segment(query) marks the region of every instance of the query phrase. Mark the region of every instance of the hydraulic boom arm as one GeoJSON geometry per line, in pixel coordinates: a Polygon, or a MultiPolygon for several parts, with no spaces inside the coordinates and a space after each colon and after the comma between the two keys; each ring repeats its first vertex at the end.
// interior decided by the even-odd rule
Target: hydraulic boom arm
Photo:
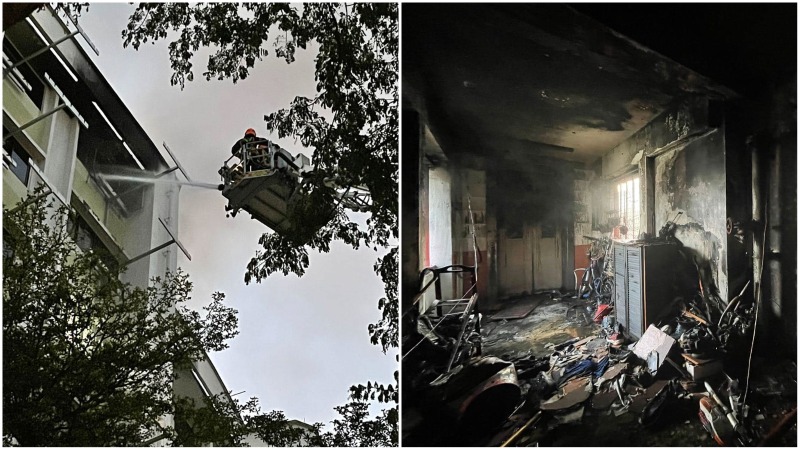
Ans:
{"type": "MultiPolygon", "coordinates": [[[[219,172],[222,178],[222,194],[230,201],[225,210],[234,216],[241,210],[245,210],[255,219],[263,223],[278,233],[290,231],[293,225],[288,217],[289,208],[301,195],[303,183],[309,182],[314,171],[309,158],[301,153],[294,156],[283,148],[267,140],[245,143],[238,152],[225,161],[219,172]]],[[[370,190],[363,186],[344,186],[338,176],[324,178],[323,184],[335,191],[336,197],[342,206],[355,211],[364,212],[368,210],[371,204],[370,190]]]]}

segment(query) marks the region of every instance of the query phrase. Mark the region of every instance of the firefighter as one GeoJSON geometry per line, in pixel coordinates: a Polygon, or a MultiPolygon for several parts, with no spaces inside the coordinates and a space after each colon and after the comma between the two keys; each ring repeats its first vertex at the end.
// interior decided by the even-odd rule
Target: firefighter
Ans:
{"type": "Polygon", "coordinates": [[[247,144],[255,142],[264,142],[264,144],[259,144],[255,146],[249,146],[247,155],[248,163],[247,171],[268,168],[267,160],[268,152],[266,144],[267,140],[256,135],[256,131],[252,128],[248,128],[245,132],[244,137],[238,140],[232,147],[232,155],[236,156],[244,161],[244,156],[242,152],[247,144]]]}
{"type": "Polygon", "coordinates": [[[236,142],[232,147],[232,154],[241,158],[243,157],[240,153],[241,148],[247,143],[252,142],[264,140],[263,138],[257,137],[256,132],[253,128],[248,128],[245,132],[244,137],[236,141],[236,142]]]}

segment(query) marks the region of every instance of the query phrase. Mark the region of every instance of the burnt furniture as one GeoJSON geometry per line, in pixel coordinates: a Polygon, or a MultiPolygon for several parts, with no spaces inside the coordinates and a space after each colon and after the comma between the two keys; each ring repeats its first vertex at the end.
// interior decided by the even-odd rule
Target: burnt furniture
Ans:
{"type": "Polygon", "coordinates": [[[628,243],[614,242],[614,296],[616,318],[624,334],[633,339],[639,339],[650,324],[656,323],[667,312],[676,295],[675,276],[679,261],[678,249],[675,244],[664,242],[643,242],[638,241],[628,243]]]}
{"type": "Polygon", "coordinates": [[[435,300],[419,318],[430,329],[424,334],[429,335],[439,335],[453,343],[450,357],[444,372],[448,372],[463,359],[474,353],[480,356],[481,350],[480,340],[474,343],[471,339],[473,335],[480,337],[480,315],[478,306],[477,277],[477,266],[451,265],[442,268],[432,267],[423,269],[419,278],[420,289],[414,301],[415,305],[432,283],[435,287],[435,300]],[[466,275],[470,286],[463,297],[458,299],[443,299],[441,275],[459,276],[466,275]],[[434,278],[427,283],[424,282],[427,273],[432,273],[434,278]]]}

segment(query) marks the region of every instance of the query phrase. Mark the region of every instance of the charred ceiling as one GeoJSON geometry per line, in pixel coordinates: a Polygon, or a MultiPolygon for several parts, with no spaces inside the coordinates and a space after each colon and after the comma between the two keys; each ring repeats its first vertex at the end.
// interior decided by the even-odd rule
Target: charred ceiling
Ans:
{"type": "Polygon", "coordinates": [[[641,44],[745,95],[757,94],[770,83],[787,77],[795,79],[797,46],[797,3],[729,3],[724,5],[709,3],[650,3],[633,5],[620,3],[612,4],[581,3],[570,7],[595,19],[641,44]]]}
{"type": "Polygon", "coordinates": [[[515,167],[552,166],[554,160],[590,163],[641,128],[678,98],[699,94],[717,98],[733,96],[733,92],[611,30],[607,27],[565,5],[405,4],[403,8],[404,39],[403,68],[404,106],[418,110],[448,158],[473,166],[489,165],[515,167]]]}

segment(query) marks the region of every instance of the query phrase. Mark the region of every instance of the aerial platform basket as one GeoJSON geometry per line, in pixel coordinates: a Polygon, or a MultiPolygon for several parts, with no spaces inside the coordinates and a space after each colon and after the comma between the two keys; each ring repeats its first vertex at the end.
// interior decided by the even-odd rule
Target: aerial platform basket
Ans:
{"type": "Polygon", "coordinates": [[[298,181],[292,181],[289,175],[278,170],[257,170],[245,174],[242,178],[223,189],[222,193],[229,201],[228,209],[235,215],[240,209],[249,213],[253,219],[258,220],[277,232],[282,233],[290,229],[292,225],[287,216],[290,202],[298,181]]]}
{"type": "MultiPolygon", "coordinates": [[[[225,161],[219,172],[223,181],[220,189],[229,202],[225,209],[234,217],[241,209],[248,212],[252,218],[261,222],[280,234],[288,234],[296,224],[292,223],[288,216],[292,206],[302,195],[302,184],[310,180],[309,174],[314,171],[307,156],[299,154],[294,157],[286,150],[267,140],[244,143],[238,152],[225,161]]],[[[371,197],[367,187],[348,184],[340,186],[336,174],[323,179],[324,184],[335,192],[335,197],[342,206],[355,211],[367,212],[371,205],[371,197]]]]}
{"type": "Polygon", "coordinates": [[[288,218],[289,209],[300,182],[301,173],[309,170],[309,159],[300,153],[295,159],[287,151],[267,140],[244,144],[239,153],[226,160],[219,172],[223,180],[222,194],[230,201],[226,208],[234,216],[241,210],[248,212],[254,219],[263,223],[278,233],[284,233],[291,229],[292,224],[288,218]],[[234,163],[236,157],[241,160],[234,163]]]}

